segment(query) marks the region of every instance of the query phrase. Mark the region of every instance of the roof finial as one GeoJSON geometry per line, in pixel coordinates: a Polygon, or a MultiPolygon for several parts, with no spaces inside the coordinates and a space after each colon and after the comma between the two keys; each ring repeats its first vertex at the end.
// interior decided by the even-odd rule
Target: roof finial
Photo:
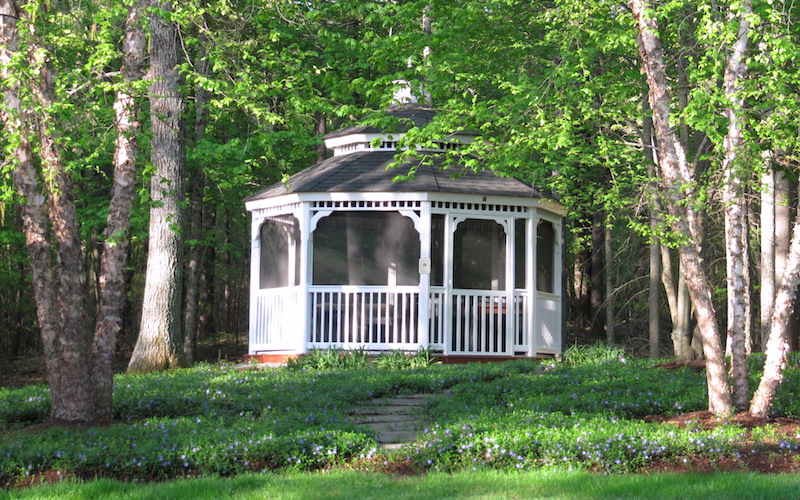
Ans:
{"type": "Polygon", "coordinates": [[[409,82],[401,79],[393,81],[393,84],[400,86],[394,92],[393,101],[400,104],[411,103],[418,103],[418,98],[414,94],[412,90],[411,86],[409,82]]]}

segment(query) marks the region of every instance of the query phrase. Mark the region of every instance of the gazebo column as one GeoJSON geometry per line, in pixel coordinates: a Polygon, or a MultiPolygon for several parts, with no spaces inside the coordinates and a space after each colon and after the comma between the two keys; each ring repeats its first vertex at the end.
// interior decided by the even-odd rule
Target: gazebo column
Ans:
{"type": "Polygon", "coordinates": [[[249,354],[254,354],[253,346],[258,344],[258,339],[259,333],[256,329],[258,308],[253,306],[256,302],[257,295],[260,288],[260,278],[261,274],[260,269],[261,262],[260,241],[260,228],[265,219],[263,216],[256,216],[255,212],[251,222],[251,246],[250,251],[251,255],[250,264],[250,299],[248,337],[248,346],[249,354]]]}
{"type": "Polygon", "coordinates": [[[443,344],[443,353],[445,356],[450,355],[454,332],[453,318],[454,297],[453,299],[454,287],[453,279],[454,269],[454,235],[458,222],[452,214],[448,213],[444,219],[444,270],[443,282],[445,289],[443,298],[445,319],[443,323],[444,327],[442,334],[443,344]]]}
{"type": "Polygon", "coordinates": [[[311,239],[312,228],[310,203],[302,203],[301,212],[296,216],[300,222],[300,248],[298,308],[298,311],[301,312],[298,324],[298,338],[297,351],[301,354],[307,353],[310,336],[311,319],[311,305],[309,288],[312,278],[312,265],[313,247],[311,239]]]}
{"type": "Polygon", "coordinates": [[[554,221],[553,226],[555,230],[554,253],[554,269],[559,271],[554,273],[554,284],[553,291],[559,296],[558,304],[560,321],[558,328],[558,344],[556,347],[559,353],[563,352],[564,311],[563,300],[564,295],[563,282],[564,270],[563,265],[564,259],[563,230],[564,221],[563,218],[560,222],[554,221]]]}
{"type": "Polygon", "coordinates": [[[505,354],[513,355],[513,349],[516,326],[515,324],[516,318],[514,301],[515,297],[515,224],[513,218],[507,218],[502,224],[506,232],[505,246],[506,262],[505,274],[506,294],[506,305],[505,309],[506,321],[505,323],[506,327],[504,332],[506,345],[505,354]]]}
{"type": "Polygon", "coordinates": [[[528,340],[528,349],[527,356],[532,357],[537,355],[536,334],[537,328],[539,327],[537,287],[536,278],[536,270],[538,265],[537,258],[537,231],[539,220],[538,213],[534,208],[527,221],[526,240],[527,263],[526,268],[526,286],[527,296],[525,313],[528,317],[526,336],[528,340]]]}
{"type": "Polygon", "coordinates": [[[419,295],[418,324],[417,328],[420,346],[426,349],[430,347],[430,290],[431,268],[431,202],[426,201],[421,203],[421,210],[418,229],[420,236],[420,249],[419,272],[420,277],[419,286],[419,295]]]}

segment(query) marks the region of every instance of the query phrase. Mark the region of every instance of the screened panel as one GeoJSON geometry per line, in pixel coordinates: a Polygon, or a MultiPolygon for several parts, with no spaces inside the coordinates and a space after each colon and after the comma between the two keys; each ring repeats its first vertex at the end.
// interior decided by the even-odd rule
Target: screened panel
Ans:
{"type": "Polygon", "coordinates": [[[418,263],[419,259],[419,235],[415,229],[412,220],[396,212],[336,212],[319,220],[313,235],[314,248],[313,263],[313,284],[324,285],[419,285],[418,263]]]}
{"type": "Polygon", "coordinates": [[[435,286],[444,286],[444,230],[445,218],[444,214],[432,214],[431,219],[431,274],[430,285],[435,286]]]}
{"type": "Polygon", "coordinates": [[[537,230],[537,290],[544,292],[554,293],[554,279],[555,271],[554,267],[555,259],[555,238],[556,232],[551,222],[543,221],[539,223],[537,230]]]}
{"type": "Polygon", "coordinates": [[[515,270],[515,288],[519,289],[526,288],[526,275],[527,253],[526,239],[527,223],[527,219],[515,219],[515,252],[514,256],[515,270]]]}
{"type": "Polygon", "coordinates": [[[260,289],[286,287],[292,285],[299,285],[300,234],[298,221],[292,214],[265,220],[259,230],[260,244],[260,289]]]}
{"type": "Polygon", "coordinates": [[[459,224],[454,234],[454,270],[453,279],[454,287],[459,289],[500,290],[505,289],[505,246],[506,236],[502,225],[492,220],[476,219],[467,219],[459,224]]]}

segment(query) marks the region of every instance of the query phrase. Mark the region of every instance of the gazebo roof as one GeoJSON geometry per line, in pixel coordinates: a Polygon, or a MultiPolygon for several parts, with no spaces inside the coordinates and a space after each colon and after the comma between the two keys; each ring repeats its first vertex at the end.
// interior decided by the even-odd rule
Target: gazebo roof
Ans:
{"type": "Polygon", "coordinates": [[[430,192],[506,196],[530,198],[542,198],[541,194],[529,184],[513,178],[499,176],[489,170],[477,171],[461,168],[443,168],[443,158],[433,157],[431,165],[416,163],[404,163],[394,168],[387,169],[395,160],[395,151],[362,151],[328,158],[307,169],[293,175],[284,183],[277,183],[249,197],[245,201],[261,200],[292,193],[359,192],[430,192]],[[415,164],[417,168],[413,180],[393,180],[399,175],[407,174],[415,164]]]}
{"type": "MultiPolygon", "coordinates": [[[[421,127],[433,121],[436,114],[434,109],[416,102],[391,105],[386,114],[399,120],[398,130],[382,130],[370,125],[356,125],[340,129],[324,137],[326,144],[336,152],[333,156],[289,177],[285,182],[277,183],[244,199],[248,202],[267,199],[289,194],[310,193],[444,193],[515,197],[520,198],[543,198],[541,194],[528,183],[509,177],[501,177],[490,170],[477,171],[458,165],[446,165],[443,156],[430,151],[419,151],[416,158],[390,168],[396,161],[398,138],[413,127],[421,127]],[[412,169],[416,170],[412,180],[394,180],[399,176],[408,174],[412,169]],[[371,144],[377,137],[386,141],[378,145],[371,144]]],[[[461,131],[438,145],[444,150],[457,148],[459,143],[470,142],[473,134],[461,131]]]]}
{"type": "Polygon", "coordinates": [[[325,136],[324,139],[331,139],[354,134],[386,133],[395,132],[405,132],[414,127],[421,127],[433,121],[436,111],[432,108],[421,105],[417,103],[406,103],[402,104],[394,104],[385,110],[387,115],[397,119],[400,121],[398,129],[394,130],[385,130],[369,125],[363,125],[359,124],[343,128],[335,131],[325,136]]]}

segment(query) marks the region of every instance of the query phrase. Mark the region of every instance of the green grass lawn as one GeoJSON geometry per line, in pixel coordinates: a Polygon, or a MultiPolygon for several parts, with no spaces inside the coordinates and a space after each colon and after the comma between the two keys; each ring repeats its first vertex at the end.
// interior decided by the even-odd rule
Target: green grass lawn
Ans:
{"type": "Polygon", "coordinates": [[[69,482],[0,494],[0,498],[29,499],[91,499],[102,498],[140,500],[185,499],[190,500],[215,499],[285,499],[289,500],[340,499],[432,500],[445,499],[636,499],[691,500],[736,499],[740,500],[787,499],[800,498],[800,477],[793,475],[770,475],[742,473],[730,474],[693,474],[617,475],[603,476],[583,471],[569,472],[537,471],[520,473],[496,471],[441,473],[417,476],[392,476],[384,474],[339,471],[330,473],[247,474],[233,478],[215,478],[185,479],[160,483],[141,484],[120,482],[105,479],[84,483],[69,482]]]}
{"type": "MultiPolygon", "coordinates": [[[[669,370],[654,368],[654,360],[587,360],[572,363],[522,361],[454,366],[390,363],[368,365],[314,366],[241,371],[230,365],[206,365],[150,375],[118,375],[114,402],[115,424],[103,427],[70,429],[37,425],[47,421],[50,397],[45,386],[0,390],[0,483],[13,498],[207,498],[411,498],[799,498],[796,475],[716,474],[671,476],[645,473],[702,457],[708,464],[737,462],[742,454],[758,453],[796,464],[800,449],[800,435],[783,434],[774,427],[748,430],[730,421],[710,430],[688,419],[679,425],[648,423],[641,418],[650,415],[681,415],[706,408],[705,376],[687,369],[669,370]],[[423,411],[431,425],[416,440],[391,453],[380,449],[369,429],[358,427],[349,416],[375,398],[412,393],[435,393],[423,411]],[[71,478],[53,486],[17,489],[46,477],[71,478]],[[382,475],[375,472],[403,471],[402,475],[382,475]],[[92,478],[86,484],[73,478],[92,478]]],[[[797,359],[794,355],[774,409],[777,416],[799,416],[797,359]]],[[[752,368],[757,371],[763,358],[753,357],[752,368]]]]}

